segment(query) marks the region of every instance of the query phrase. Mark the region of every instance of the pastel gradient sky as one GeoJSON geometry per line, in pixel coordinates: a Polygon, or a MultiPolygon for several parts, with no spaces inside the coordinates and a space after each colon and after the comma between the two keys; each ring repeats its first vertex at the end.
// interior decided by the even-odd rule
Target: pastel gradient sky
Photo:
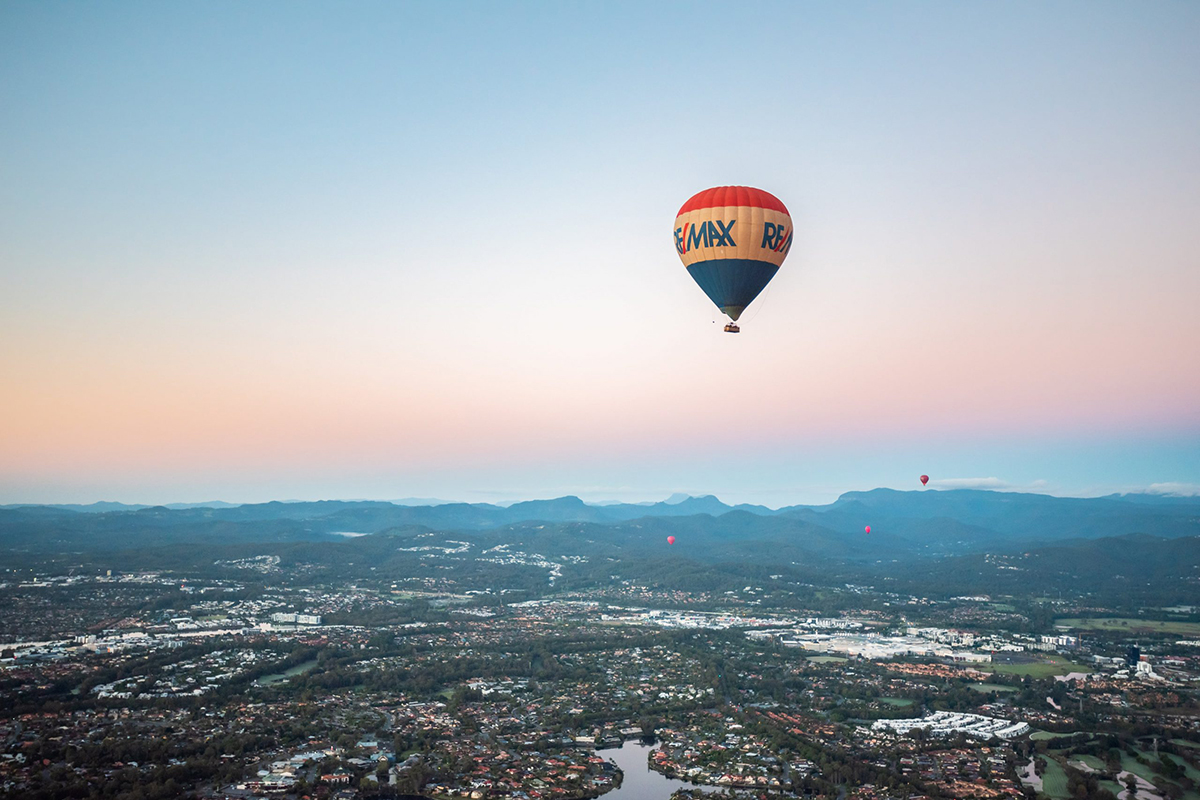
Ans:
{"type": "Polygon", "coordinates": [[[1189,2],[927,3],[96,3],[0,1],[0,502],[148,502],[429,496],[477,501],[562,495],[649,500],[677,490],[774,505],[829,500],[845,489],[915,488],[917,475],[1062,494],[1200,488],[1200,3],[1189,2]],[[784,199],[799,230],[788,261],[732,337],[675,256],[670,229],[677,209],[695,191],[718,184],[758,185],[784,199]]]}

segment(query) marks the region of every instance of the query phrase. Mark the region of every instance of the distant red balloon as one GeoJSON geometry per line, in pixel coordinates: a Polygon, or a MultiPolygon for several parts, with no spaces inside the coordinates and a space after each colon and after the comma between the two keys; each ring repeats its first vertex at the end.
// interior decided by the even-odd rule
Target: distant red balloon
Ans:
{"type": "Polygon", "coordinates": [[[871,528],[868,524],[865,528],[865,532],[866,534],[870,534],[871,530],[871,528]]]}
{"type": "Polygon", "coordinates": [[[929,479],[928,475],[921,475],[920,478],[922,485],[926,485],[927,484],[929,479]]]}
{"type": "Polygon", "coordinates": [[[669,545],[673,545],[675,542],[675,536],[672,535],[667,537],[667,541],[669,545]]]}

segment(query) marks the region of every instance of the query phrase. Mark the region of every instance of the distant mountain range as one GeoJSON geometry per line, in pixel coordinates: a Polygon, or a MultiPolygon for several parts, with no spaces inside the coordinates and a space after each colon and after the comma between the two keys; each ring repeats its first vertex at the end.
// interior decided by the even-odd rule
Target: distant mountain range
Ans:
{"type": "MultiPolygon", "coordinates": [[[[83,513],[100,513],[126,511],[134,511],[151,507],[143,504],[130,504],[108,501],[102,501],[89,504],[50,504],[35,506],[27,504],[13,504],[0,506],[0,509],[12,509],[36,507],[58,509],[83,513]]],[[[213,508],[233,508],[240,504],[229,503],[221,501],[210,501],[197,503],[178,503],[168,504],[160,507],[171,509],[185,509],[206,507],[213,508]]]]}
{"type": "Polygon", "coordinates": [[[434,531],[483,531],[530,523],[586,523],[600,527],[594,535],[615,541],[631,530],[649,535],[711,540],[708,552],[716,553],[757,541],[831,558],[905,558],[1012,550],[1069,540],[1144,534],[1164,538],[1200,536],[1200,498],[1171,498],[1169,503],[1153,496],[1126,495],[1097,498],[1060,498],[1045,495],[969,490],[903,492],[877,489],[847,493],[825,506],[792,506],[774,510],[758,505],[729,506],[713,496],[677,498],[650,504],[590,505],[573,496],[515,503],[507,507],[485,503],[447,503],[435,505],[404,505],[375,501],[276,502],[238,505],[217,502],[146,507],[106,503],[83,506],[12,506],[0,508],[0,548],[30,552],[107,550],[190,542],[207,544],[342,539],[346,533],[369,534],[416,525],[434,531]]]}
{"type": "Polygon", "coordinates": [[[852,584],[934,598],[993,593],[1030,596],[1066,589],[1126,608],[1193,602],[1200,589],[1200,499],[1176,498],[1170,502],[1128,496],[1080,499],[975,490],[902,492],[880,489],[845,494],[829,505],[770,509],[760,506],[730,506],[709,495],[649,504],[590,505],[573,496],[508,505],[455,503],[410,506],[370,501],[279,502],[245,505],[211,504],[128,508],[28,506],[0,508],[0,567],[168,569],[184,573],[220,571],[225,560],[274,554],[315,582],[346,583],[368,574],[374,579],[399,580],[437,568],[464,585],[517,587],[535,593],[547,590],[544,566],[501,567],[485,552],[524,552],[565,565],[562,587],[599,586],[618,580],[685,590],[727,591],[747,585],[840,586],[852,584]],[[430,560],[438,552],[457,554],[430,560]]]}

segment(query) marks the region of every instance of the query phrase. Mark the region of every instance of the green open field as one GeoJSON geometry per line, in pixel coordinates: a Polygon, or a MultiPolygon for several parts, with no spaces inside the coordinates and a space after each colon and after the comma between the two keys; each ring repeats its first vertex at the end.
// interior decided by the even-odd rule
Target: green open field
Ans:
{"type": "Polygon", "coordinates": [[[811,656],[807,658],[807,660],[814,663],[824,664],[829,663],[843,663],[847,661],[846,658],[834,656],[811,656]]]}
{"type": "Polygon", "coordinates": [[[1070,797],[1067,787],[1067,778],[1064,770],[1056,760],[1043,757],[1046,767],[1042,776],[1043,780],[1043,794],[1058,800],[1066,800],[1070,797]]]}
{"type": "MultiPolygon", "coordinates": [[[[1182,767],[1187,777],[1195,783],[1200,783],[1200,771],[1190,764],[1185,758],[1173,754],[1167,756],[1182,767]]],[[[1151,762],[1161,761],[1161,759],[1156,759],[1152,751],[1147,751],[1139,749],[1134,751],[1141,755],[1151,762]]]]}
{"type": "MultiPolygon", "coordinates": [[[[1155,767],[1160,766],[1160,762],[1151,751],[1135,748],[1132,753],[1126,752],[1122,754],[1121,765],[1122,770],[1130,772],[1149,782],[1153,783],[1155,779],[1162,780],[1162,775],[1155,772],[1155,767]],[[1135,755],[1142,756],[1150,765],[1140,763],[1136,760],[1135,755]]],[[[1200,771],[1177,756],[1171,756],[1183,767],[1188,778],[1195,782],[1200,776],[1200,771]]],[[[1200,800],[1200,793],[1193,790],[1182,793],[1183,800],[1200,800]]],[[[1101,761],[1088,756],[1075,756],[1078,760],[1085,761],[1091,765],[1093,761],[1101,761]]]]}
{"type": "Polygon", "coordinates": [[[1058,733],[1038,730],[1032,733],[1030,737],[1033,741],[1051,740],[1061,738],[1067,738],[1076,735],[1075,733],[1058,733]]]}
{"type": "Polygon", "coordinates": [[[1172,739],[1169,741],[1173,744],[1186,747],[1200,749],[1200,743],[1188,741],[1183,739],[1172,739]]]}
{"type": "Polygon", "coordinates": [[[318,660],[311,660],[291,667],[283,672],[266,675],[253,682],[258,686],[269,686],[286,680],[315,668],[318,664],[318,660]]]}
{"type": "Polygon", "coordinates": [[[389,592],[393,598],[403,600],[426,600],[435,605],[456,604],[469,602],[474,598],[470,596],[436,592],[427,592],[415,590],[399,589],[393,589],[389,592]]]}
{"type": "Polygon", "coordinates": [[[1096,756],[1086,754],[1072,755],[1072,760],[1078,761],[1097,771],[1104,771],[1106,768],[1105,761],[1096,756]]]}
{"type": "Polygon", "coordinates": [[[1200,634],[1200,623],[1177,621],[1161,621],[1130,618],[1065,618],[1054,621],[1057,627],[1068,627],[1078,630],[1116,631],[1134,633],[1154,633],[1168,635],[1195,636],[1200,634]]]}
{"type": "Polygon", "coordinates": [[[1036,662],[1019,664],[996,663],[975,665],[977,669],[1003,674],[1023,676],[1027,675],[1040,679],[1056,675],[1066,675],[1073,672],[1088,673],[1092,671],[1091,667],[1073,662],[1065,658],[1057,656],[1047,656],[1036,662]]]}
{"type": "MultiPolygon", "coordinates": [[[[1139,763],[1133,756],[1128,753],[1122,753],[1121,765],[1122,769],[1133,773],[1141,777],[1149,782],[1153,782],[1155,777],[1155,773],[1152,767],[1139,763]]],[[[1155,760],[1152,754],[1147,759],[1153,762],[1155,760]]]]}
{"type": "Polygon", "coordinates": [[[985,693],[990,692],[1011,693],[1019,690],[1013,687],[1001,684],[989,683],[970,683],[967,687],[976,691],[985,693]]]}
{"type": "Polygon", "coordinates": [[[894,706],[901,707],[911,706],[915,702],[911,699],[906,698],[884,697],[879,697],[878,700],[883,703],[894,706]]]}

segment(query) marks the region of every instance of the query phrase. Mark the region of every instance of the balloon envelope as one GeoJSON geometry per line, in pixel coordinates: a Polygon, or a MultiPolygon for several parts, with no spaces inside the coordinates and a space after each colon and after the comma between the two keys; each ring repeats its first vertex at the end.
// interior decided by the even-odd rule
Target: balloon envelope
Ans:
{"type": "Polygon", "coordinates": [[[691,276],[718,308],[735,321],[774,276],[789,252],[793,239],[793,225],[789,214],[782,202],[768,192],[745,186],[723,186],[708,189],[693,196],[681,208],[674,222],[674,236],[677,253],[691,276]]]}
{"type": "Polygon", "coordinates": [[[673,545],[675,542],[675,537],[672,535],[667,537],[667,541],[669,545],[673,545]]]}
{"type": "Polygon", "coordinates": [[[865,528],[865,532],[866,534],[870,534],[871,530],[871,528],[868,524],[865,528]]]}
{"type": "Polygon", "coordinates": [[[926,485],[928,483],[929,477],[926,475],[921,475],[920,478],[922,485],[926,485]]]}

